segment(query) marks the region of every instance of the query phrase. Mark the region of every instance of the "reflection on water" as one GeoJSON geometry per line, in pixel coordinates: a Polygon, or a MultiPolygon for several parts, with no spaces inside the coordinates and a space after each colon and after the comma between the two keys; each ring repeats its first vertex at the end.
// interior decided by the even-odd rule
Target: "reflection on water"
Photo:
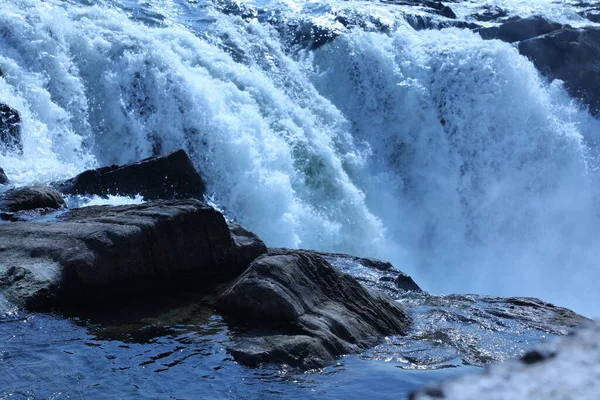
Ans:
{"type": "Polygon", "coordinates": [[[368,395],[380,398],[404,398],[409,392],[430,382],[469,372],[487,362],[521,354],[524,349],[543,338],[546,333],[526,328],[520,322],[498,317],[496,323],[484,315],[485,299],[466,296],[433,297],[415,294],[404,297],[403,301],[410,307],[416,322],[409,337],[387,337],[382,344],[360,355],[343,357],[334,365],[322,370],[305,372],[273,366],[251,369],[238,365],[226,351],[235,339],[222,318],[214,314],[209,300],[201,295],[185,293],[175,297],[154,296],[123,306],[104,306],[92,311],[57,314],[31,314],[12,311],[4,314],[0,321],[0,398],[112,398],[235,399],[320,398],[361,399],[368,395]],[[466,303],[471,308],[462,315],[459,311],[466,303]]]}

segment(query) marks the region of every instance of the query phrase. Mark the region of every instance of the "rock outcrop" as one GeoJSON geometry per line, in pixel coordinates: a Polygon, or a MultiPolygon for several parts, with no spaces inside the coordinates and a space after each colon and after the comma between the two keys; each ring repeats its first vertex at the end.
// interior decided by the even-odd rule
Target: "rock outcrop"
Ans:
{"type": "Polygon", "coordinates": [[[498,26],[483,28],[477,30],[483,39],[498,39],[507,42],[512,43],[521,41],[549,33],[564,27],[562,24],[552,22],[541,16],[534,16],[526,18],[516,18],[509,20],[498,26]]]}
{"type": "Polygon", "coordinates": [[[580,29],[568,28],[558,30],[548,34],[523,41],[519,43],[519,52],[528,57],[541,72],[550,78],[563,80],[571,96],[581,100],[584,104],[589,105],[591,113],[597,116],[600,112],[600,71],[598,64],[600,57],[600,28],[592,27],[580,29]]]}
{"type": "Polygon", "coordinates": [[[251,261],[267,250],[264,244],[254,235],[237,226],[231,231],[221,213],[196,199],[149,202],[141,205],[87,207],[73,210],[62,215],[55,222],[17,222],[0,224],[0,288],[8,299],[32,309],[46,309],[53,306],[82,305],[106,302],[120,297],[152,294],[154,289],[166,292],[186,286],[196,289],[210,289],[241,274],[251,261]]]}
{"type": "Polygon", "coordinates": [[[0,151],[9,152],[14,151],[21,152],[23,151],[23,147],[21,135],[21,119],[18,111],[3,103],[0,103],[0,151]]]}
{"type": "Polygon", "coordinates": [[[230,350],[238,362],[256,367],[262,363],[280,363],[308,369],[322,367],[332,362],[335,358],[344,354],[359,352],[378,343],[384,335],[402,335],[407,333],[412,321],[403,308],[386,295],[367,289],[350,276],[340,272],[317,253],[297,250],[279,250],[255,260],[241,276],[217,299],[216,308],[233,326],[242,327],[239,336],[239,344],[230,350]]]}
{"type": "Polygon", "coordinates": [[[46,186],[30,186],[7,191],[0,195],[0,211],[16,212],[21,211],[39,209],[58,209],[66,207],[65,202],[61,194],[54,189],[46,186]]]}
{"type": "Polygon", "coordinates": [[[596,321],[583,326],[567,336],[553,340],[525,353],[520,359],[505,363],[492,365],[482,373],[465,376],[449,382],[423,389],[411,394],[410,399],[415,400],[444,399],[452,400],[489,399],[529,399],[533,400],[582,399],[600,399],[600,322],[596,321]]]}
{"type": "Polygon", "coordinates": [[[7,176],[2,168],[0,168],[0,184],[1,184],[5,185],[9,183],[9,180],[7,176]]]}
{"type": "Polygon", "coordinates": [[[86,171],[71,179],[55,183],[54,186],[64,194],[91,195],[105,196],[110,195],[118,195],[129,196],[142,195],[146,200],[167,199],[180,199],[191,198],[202,199],[205,192],[205,184],[187,154],[182,149],[165,156],[148,158],[138,162],[120,166],[115,165],[86,171]]]}

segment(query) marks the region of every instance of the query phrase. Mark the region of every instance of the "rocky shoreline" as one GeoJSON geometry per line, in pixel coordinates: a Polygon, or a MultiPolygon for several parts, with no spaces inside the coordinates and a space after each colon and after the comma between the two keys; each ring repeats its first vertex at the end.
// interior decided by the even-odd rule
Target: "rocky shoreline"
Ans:
{"type": "MultiPolygon", "coordinates": [[[[0,197],[0,207],[4,222],[0,224],[0,291],[9,301],[33,311],[67,311],[72,314],[111,303],[123,303],[159,292],[163,295],[184,291],[198,294],[200,303],[222,315],[232,330],[236,344],[228,350],[239,363],[254,367],[264,364],[280,364],[302,369],[322,368],[335,362],[339,356],[366,351],[390,336],[413,343],[431,340],[429,335],[438,335],[448,329],[444,321],[468,322],[470,330],[492,331],[500,329],[509,321],[521,328],[562,335],[586,319],[576,313],[535,299],[476,296],[433,296],[426,293],[408,276],[397,270],[388,262],[348,255],[289,249],[268,249],[258,237],[241,226],[225,219],[222,214],[201,200],[204,188],[202,180],[182,150],[169,155],[123,166],[87,171],[68,181],[56,183],[51,187],[29,187],[5,190],[0,197]],[[120,182],[126,194],[148,193],[153,200],[141,204],[117,206],[92,206],[68,210],[60,192],[94,195],[119,194],[120,182]],[[411,309],[431,309],[416,321],[411,309]],[[155,177],[166,177],[157,185],[155,177]],[[139,192],[132,184],[140,181],[139,192]],[[348,275],[350,265],[356,277],[348,275]]],[[[449,339],[445,344],[469,364],[482,365],[497,358],[484,349],[463,347],[460,340],[449,339]]]]}

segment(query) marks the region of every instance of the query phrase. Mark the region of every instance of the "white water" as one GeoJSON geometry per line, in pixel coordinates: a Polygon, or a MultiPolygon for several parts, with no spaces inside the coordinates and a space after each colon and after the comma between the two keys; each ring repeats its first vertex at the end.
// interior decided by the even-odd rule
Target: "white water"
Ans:
{"type": "Polygon", "coordinates": [[[156,2],[167,17],[155,28],[132,21],[124,11],[106,6],[78,6],[57,1],[9,0],[0,4],[0,100],[19,110],[24,120],[24,156],[0,155],[0,164],[17,185],[68,177],[91,166],[133,161],[156,153],[185,148],[206,179],[211,197],[219,207],[262,237],[271,246],[306,247],[388,258],[429,290],[437,292],[467,292],[535,296],[591,314],[598,314],[595,282],[600,277],[595,264],[600,255],[596,161],[587,144],[595,141],[600,125],[570,100],[558,83],[550,85],[540,79],[532,65],[507,44],[481,40],[477,35],[456,29],[415,32],[399,17],[390,36],[356,30],[313,52],[290,52],[273,27],[204,9],[206,18],[218,21],[196,34],[186,28],[190,15],[178,21],[178,1],[156,2]]]}

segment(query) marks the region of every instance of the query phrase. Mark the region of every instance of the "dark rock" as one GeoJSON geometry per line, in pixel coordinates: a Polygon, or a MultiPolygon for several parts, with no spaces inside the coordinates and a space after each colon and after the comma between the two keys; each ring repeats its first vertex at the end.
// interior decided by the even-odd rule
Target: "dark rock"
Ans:
{"type": "Polygon", "coordinates": [[[66,207],[65,202],[62,196],[59,192],[52,188],[44,186],[32,186],[9,190],[0,196],[0,210],[5,210],[11,212],[16,212],[25,210],[44,209],[58,209],[66,207]]]}
{"type": "MultiPolygon", "coordinates": [[[[414,281],[410,276],[398,270],[389,262],[380,260],[373,258],[363,258],[345,254],[335,253],[315,252],[311,252],[322,257],[328,262],[342,271],[348,273],[352,272],[356,273],[358,268],[362,267],[373,270],[371,275],[375,275],[372,280],[366,279],[362,282],[371,287],[379,285],[371,285],[375,282],[379,283],[384,282],[393,282],[395,289],[406,291],[422,292],[422,290],[414,281]]],[[[269,254],[280,254],[288,251],[285,249],[281,249],[269,248],[269,254]]],[[[305,253],[310,251],[303,250],[305,253]]],[[[356,278],[363,281],[360,277],[356,278]]],[[[392,289],[387,286],[386,289],[392,289]]],[[[378,289],[383,289],[379,286],[378,289]]]]}
{"type": "Polygon", "coordinates": [[[562,79],[571,96],[581,100],[583,104],[588,105],[592,114],[596,116],[600,113],[600,70],[598,66],[600,62],[600,28],[592,27],[580,29],[569,28],[559,30],[540,37],[533,38],[519,43],[519,52],[529,58],[540,71],[551,79],[562,79]]]}
{"type": "Polygon", "coordinates": [[[549,359],[555,356],[555,353],[542,351],[543,350],[532,350],[525,353],[520,359],[522,363],[527,364],[532,364],[544,361],[549,359]]]}
{"type": "Polygon", "coordinates": [[[261,240],[238,226],[232,234],[225,220],[219,212],[197,200],[152,201],[141,205],[87,207],[73,210],[61,216],[58,222],[19,222],[0,224],[0,276],[4,282],[4,294],[11,300],[32,309],[44,309],[55,306],[103,304],[111,300],[153,293],[158,289],[162,293],[187,287],[210,289],[241,274],[252,260],[267,250],[261,240]]]}
{"type": "Polygon", "coordinates": [[[443,16],[447,18],[455,19],[456,16],[452,9],[444,4],[440,1],[428,0],[382,0],[381,2],[386,4],[408,6],[420,6],[426,8],[430,13],[438,15],[443,16]]]}
{"type": "Polygon", "coordinates": [[[399,272],[394,282],[397,288],[407,291],[421,292],[422,290],[414,281],[411,277],[407,275],[402,272],[399,272]]]}
{"type": "Polygon", "coordinates": [[[411,322],[408,314],[388,296],[370,290],[362,286],[353,278],[339,271],[316,253],[306,251],[280,250],[275,254],[270,254],[259,258],[217,299],[216,308],[235,326],[242,325],[250,330],[240,333],[240,344],[230,351],[239,362],[254,366],[264,363],[283,363],[304,368],[317,368],[331,363],[335,358],[344,354],[355,353],[374,345],[385,335],[406,335],[411,322]]]}
{"type": "Polygon", "coordinates": [[[582,13],[582,16],[592,22],[596,23],[600,23],[600,10],[595,10],[592,12],[588,12],[582,13]]]}
{"type": "Polygon", "coordinates": [[[479,29],[478,31],[483,39],[497,39],[511,43],[525,40],[552,32],[564,28],[564,26],[560,24],[552,22],[540,16],[535,16],[526,18],[516,18],[506,22],[499,26],[479,29]]]}
{"type": "Polygon", "coordinates": [[[7,152],[16,151],[22,154],[23,148],[21,134],[21,119],[18,111],[5,104],[0,103],[0,150],[9,151],[7,152]]]}
{"type": "Polygon", "coordinates": [[[487,6],[483,11],[473,15],[475,19],[482,22],[497,21],[508,16],[507,12],[501,8],[497,6],[487,6]]]}
{"type": "Polygon", "coordinates": [[[121,166],[114,165],[84,172],[73,178],[66,181],[55,183],[55,187],[65,194],[92,195],[104,196],[109,195],[120,195],[129,196],[142,195],[146,200],[191,198],[202,199],[205,192],[205,187],[204,183],[187,154],[182,149],[165,156],[148,158],[138,162],[121,166]]]}
{"type": "Polygon", "coordinates": [[[7,176],[2,168],[0,168],[0,184],[4,184],[5,185],[9,183],[9,180],[7,176]]]}
{"type": "MultiPolygon", "coordinates": [[[[445,397],[444,393],[441,389],[433,387],[432,388],[428,388],[424,389],[421,393],[431,399],[444,399],[445,397]]],[[[412,391],[409,395],[409,400],[414,400],[418,397],[418,393],[412,391]]]]}

